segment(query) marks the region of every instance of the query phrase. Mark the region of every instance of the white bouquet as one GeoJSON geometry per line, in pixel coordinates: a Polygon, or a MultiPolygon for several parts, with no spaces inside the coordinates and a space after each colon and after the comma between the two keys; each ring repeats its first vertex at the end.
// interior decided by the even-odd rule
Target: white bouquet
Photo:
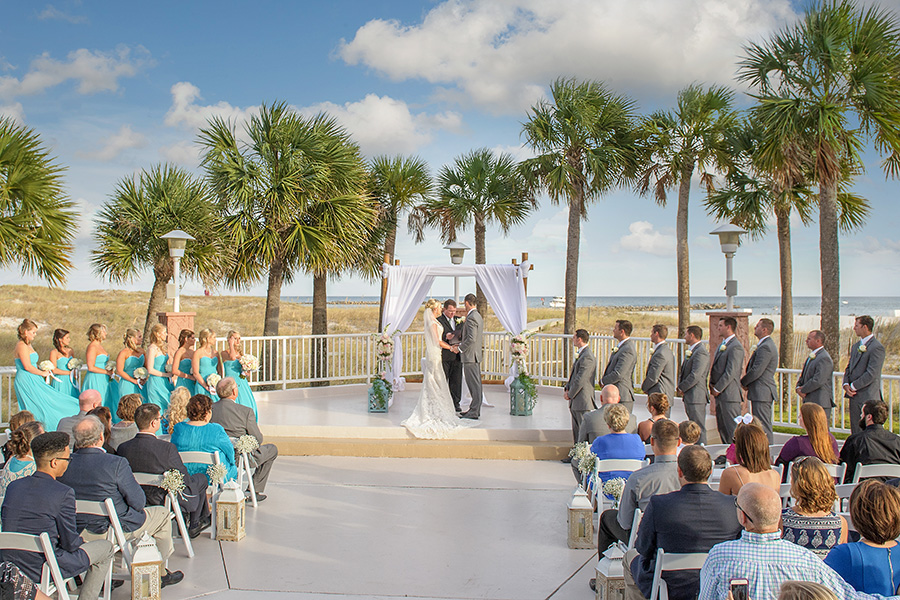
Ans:
{"type": "Polygon", "coordinates": [[[163,477],[159,486],[168,492],[173,493],[179,496],[183,496],[183,493],[186,488],[184,478],[182,473],[176,469],[169,469],[163,473],[163,477]]]}
{"type": "Polygon", "coordinates": [[[58,382],[60,381],[52,372],[54,366],[52,361],[48,360],[43,360],[38,363],[38,369],[49,373],[45,378],[47,384],[49,384],[51,378],[58,382]]]}
{"type": "Polygon", "coordinates": [[[210,390],[215,391],[216,385],[220,382],[222,378],[216,373],[211,373],[206,379],[206,383],[210,390]]]}
{"type": "Polygon", "coordinates": [[[67,367],[70,370],[75,370],[79,368],[84,365],[84,362],[77,358],[73,357],[68,360],[67,367]]]}
{"type": "Polygon", "coordinates": [[[147,369],[143,367],[137,367],[133,372],[133,377],[137,379],[139,388],[143,390],[143,381],[146,381],[149,375],[147,369]]]}
{"type": "Polygon", "coordinates": [[[606,481],[603,485],[602,492],[606,495],[612,497],[617,505],[620,501],[623,493],[626,481],[624,478],[617,477],[606,481]]]}
{"type": "Polygon", "coordinates": [[[246,379],[246,374],[249,373],[258,371],[260,367],[259,359],[255,356],[248,354],[243,354],[239,360],[242,370],[241,377],[246,379]]]}
{"type": "Polygon", "coordinates": [[[576,443],[570,451],[569,455],[572,459],[572,463],[579,467],[579,471],[585,472],[580,468],[583,461],[590,456],[594,456],[590,449],[590,444],[585,441],[576,443]]]}
{"type": "Polygon", "coordinates": [[[240,436],[235,444],[236,451],[240,454],[250,453],[259,448],[259,443],[256,437],[252,435],[247,434],[240,436]]]}
{"type": "Polygon", "coordinates": [[[206,473],[211,483],[215,485],[223,483],[227,475],[227,468],[224,464],[218,463],[220,464],[214,464],[209,466],[206,473]]]}

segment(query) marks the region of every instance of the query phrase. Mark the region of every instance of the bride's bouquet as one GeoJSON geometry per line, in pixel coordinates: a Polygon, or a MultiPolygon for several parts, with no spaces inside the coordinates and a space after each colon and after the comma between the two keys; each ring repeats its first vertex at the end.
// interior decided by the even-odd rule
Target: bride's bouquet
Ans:
{"type": "Polygon", "coordinates": [[[246,380],[246,374],[258,371],[260,367],[259,359],[255,356],[250,354],[244,354],[238,359],[242,369],[240,376],[246,380]]]}

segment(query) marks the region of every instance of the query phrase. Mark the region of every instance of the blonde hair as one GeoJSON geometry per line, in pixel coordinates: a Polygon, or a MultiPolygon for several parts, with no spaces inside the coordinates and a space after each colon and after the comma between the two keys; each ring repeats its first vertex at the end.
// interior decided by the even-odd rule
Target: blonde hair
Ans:
{"type": "Polygon", "coordinates": [[[431,298],[425,302],[425,309],[432,310],[437,307],[442,307],[441,303],[437,300],[433,298],[431,298]]]}
{"type": "MultiPolygon", "coordinates": [[[[226,340],[228,340],[235,336],[240,336],[240,333],[236,330],[230,330],[226,336],[226,340]]],[[[242,342],[238,342],[238,343],[235,347],[238,352],[242,354],[243,353],[242,348],[242,342]]]]}
{"type": "Polygon", "coordinates": [[[150,343],[157,346],[162,351],[166,346],[166,328],[162,323],[157,323],[151,328],[150,335],[150,343]]]}
{"type": "Polygon", "coordinates": [[[170,395],[170,401],[168,409],[166,413],[168,433],[172,434],[175,424],[184,421],[187,417],[187,412],[186,410],[187,404],[191,397],[189,390],[183,386],[178,386],[170,395]]]}
{"type": "Polygon", "coordinates": [[[28,331],[37,330],[37,325],[31,320],[26,318],[22,322],[17,329],[17,336],[19,340],[25,341],[25,333],[28,331]]]}
{"type": "Polygon", "coordinates": [[[620,433],[624,431],[627,426],[630,419],[630,414],[628,410],[624,405],[618,404],[610,404],[605,410],[604,419],[611,432],[620,433]]]}
{"type": "Polygon", "coordinates": [[[793,461],[791,468],[792,482],[789,494],[796,500],[796,507],[805,513],[811,513],[821,511],[829,511],[837,497],[834,481],[821,460],[817,457],[806,456],[793,461]]]}
{"type": "Polygon", "coordinates": [[[198,344],[198,348],[202,348],[207,346],[211,346],[210,340],[215,338],[215,334],[212,330],[208,329],[204,329],[199,332],[197,339],[198,344]]]}
{"type": "Polygon", "coordinates": [[[780,589],[778,600],[837,600],[837,597],[832,590],[820,584],[814,582],[798,581],[793,581],[789,580],[783,582],[780,589]]]}
{"type": "Polygon", "coordinates": [[[89,341],[100,341],[101,335],[102,330],[106,328],[104,324],[94,323],[89,328],[87,333],[87,337],[89,341]]]}
{"type": "Polygon", "coordinates": [[[138,330],[131,328],[127,328],[123,337],[124,346],[128,348],[133,351],[136,351],[139,347],[137,340],[139,334],[138,330]]]}

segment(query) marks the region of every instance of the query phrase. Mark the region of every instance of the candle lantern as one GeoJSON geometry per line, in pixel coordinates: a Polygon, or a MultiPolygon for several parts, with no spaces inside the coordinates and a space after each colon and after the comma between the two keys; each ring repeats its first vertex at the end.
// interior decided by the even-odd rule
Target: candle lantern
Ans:
{"type": "Polygon", "coordinates": [[[602,559],[598,563],[595,570],[596,576],[596,600],[624,600],[624,591],[625,585],[624,581],[623,560],[624,555],[620,547],[616,544],[607,549],[602,555],[602,559]]]}
{"type": "Polygon", "coordinates": [[[137,544],[133,555],[131,567],[132,589],[132,600],[160,600],[161,578],[165,571],[162,558],[154,540],[145,531],[137,544]]]}
{"type": "Polygon", "coordinates": [[[593,518],[593,507],[584,489],[578,486],[575,490],[568,506],[568,547],[574,549],[589,549],[594,547],[593,518]]]}
{"type": "Polygon", "coordinates": [[[224,484],[223,489],[216,499],[216,539],[224,541],[238,541],[245,537],[245,501],[243,493],[233,480],[224,484]]]}

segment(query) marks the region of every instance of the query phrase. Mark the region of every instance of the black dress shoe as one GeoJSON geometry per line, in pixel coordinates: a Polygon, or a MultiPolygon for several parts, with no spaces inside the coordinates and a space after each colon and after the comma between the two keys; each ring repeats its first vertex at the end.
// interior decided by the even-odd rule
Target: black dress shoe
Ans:
{"type": "Polygon", "coordinates": [[[589,582],[589,586],[592,591],[596,592],[596,580],[595,578],[591,578],[589,582]]]}
{"type": "Polygon", "coordinates": [[[461,413],[463,414],[459,414],[460,418],[474,420],[479,420],[479,416],[471,415],[468,413],[461,413]]]}
{"type": "Polygon", "coordinates": [[[184,574],[180,571],[170,571],[167,569],[165,575],[161,577],[161,587],[165,587],[169,585],[174,585],[181,582],[184,578],[184,574]]]}
{"type": "Polygon", "coordinates": [[[124,580],[118,579],[119,580],[114,580],[113,579],[112,584],[111,588],[116,589],[120,587],[125,583],[124,580]]]}
{"type": "MultiPolygon", "coordinates": [[[[267,497],[267,495],[257,492],[256,495],[256,499],[257,503],[263,502],[267,497]]],[[[246,503],[251,501],[251,496],[249,492],[245,495],[245,499],[246,503]]]]}
{"type": "Polygon", "coordinates": [[[189,528],[188,533],[190,539],[194,539],[199,536],[202,532],[211,526],[211,516],[207,516],[207,517],[199,522],[195,525],[189,528]]]}
{"type": "Polygon", "coordinates": [[[571,464],[572,460],[572,457],[569,457],[562,459],[560,462],[564,464],[571,464]]]}

